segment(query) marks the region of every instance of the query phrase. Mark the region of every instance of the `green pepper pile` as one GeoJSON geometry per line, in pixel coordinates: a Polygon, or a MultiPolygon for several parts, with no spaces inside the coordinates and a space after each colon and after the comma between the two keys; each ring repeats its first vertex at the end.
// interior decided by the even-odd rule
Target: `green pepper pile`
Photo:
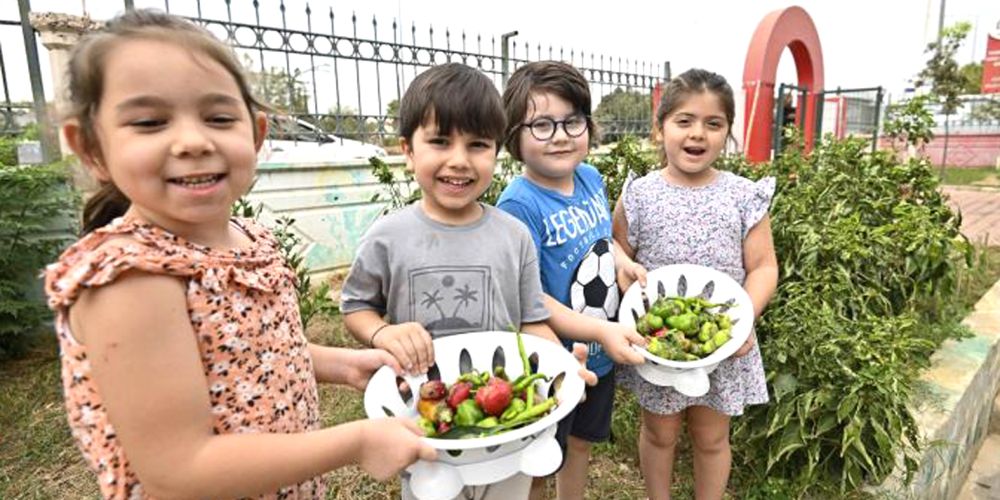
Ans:
{"type": "Polygon", "coordinates": [[[677,361],[695,361],[710,355],[731,339],[732,321],[726,313],[712,311],[730,305],[712,303],[700,297],[661,297],[654,302],[647,313],[637,320],[636,330],[648,340],[647,351],[661,358],[677,361]]]}
{"type": "Polygon", "coordinates": [[[532,372],[530,362],[525,352],[521,334],[517,332],[517,342],[524,373],[512,381],[507,377],[503,366],[498,366],[491,372],[472,371],[461,375],[450,387],[439,380],[429,380],[420,386],[417,408],[420,415],[417,423],[427,437],[447,439],[485,437],[533,423],[548,414],[556,405],[556,399],[552,397],[544,399],[536,393],[536,385],[539,380],[547,379],[544,375],[532,372]]]}

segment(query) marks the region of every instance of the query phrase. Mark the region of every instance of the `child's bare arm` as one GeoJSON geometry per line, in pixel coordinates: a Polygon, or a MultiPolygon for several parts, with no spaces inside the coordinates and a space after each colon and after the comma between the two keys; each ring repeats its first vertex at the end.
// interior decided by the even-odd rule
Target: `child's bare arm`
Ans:
{"type": "Polygon", "coordinates": [[[345,384],[360,390],[364,390],[369,380],[376,370],[385,365],[391,366],[398,374],[403,373],[399,363],[389,352],[379,349],[354,349],[329,347],[310,343],[309,348],[318,382],[345,384]]]}
{"type": "Polygon", "coordinates": [[[345,326],[354,337],[366,345],[387,351],[395,357],[406,371],[414,374],[425,373],[434,362],[434,350],[431,336],[423,326],[415,322],[410,322],[394,325],[388,324],[375,310],[358,310],[344,315],[345,326]]]}
{"type": "Polygon", "coordinates": [[[558,338],[546,322],[538,322],[534,323],[523,323],[520,329],[525,333],[537,336],[551,341],[557,343],[561,343],[558,338]]]}
{"type": "Polygon", "coordinates": [[[760,316],[776,290],[778,277],[778,265],[772,238],[769,216],[765,215],[760,222],[750,229],[743,243],[744,266],[746,271],[744,286],[753,304],[755,318],[760,316]]]}
{"type": "MultiPolygon", "coordinates": [[[[751,228],[743,242],[744,265],[746,272],[744,287],[750,298],[753,306],[755,319],[760,316],[776,290],[778,277],[778,267],[772,237],[769,216],[765,215],[761,221],[751,228]]],[[[742,356],[750,352],[756,340],[755,331],[734,355],[742,356]]]]}
{"type": "Polygon", "coordinates": [[[556,332],[559,337],[582,342],[599,342],[614,362],[628,364],[638,364],[644,362],[644,358],[631,348],[631,344],[645,345],[645,340],[633,329],[618,323],[600,320],[574,311],[549,295],[544,295],[545,305],[551,315],[547,324],[556,332]]]}
{"type": "Polygon", "coordinates": [[[613,237],[619,248],[623,250],[624,256],[634,260],[635,252],[629,243],[627,238],[628,232],[628,222],[625,213],[623,198],[620,197],[616,203],[612,215],[612,227],[613,237]]]}
{"type": "Polygon", "coordinates": [[[136,473],[149,494],[156,497],[235,497],[252,496],[302,481],[350,463],[358,463],[376,478],[388,478],[419,457],[433,457],[433,451],[421,443],[413,423],[396,420],[360,421],[312,432],[289,434],[214,434],[209,390],[188,315],[183,282],[173,278],[132,272],[120,276],[113,284],[85,292],[71,310],[71,327],[79,339],[87,345],[93,376],[110,419],[136,473]]]}
{"type": "Polygon", "coordinates": [[[643,266],[634,261],[635,251],[628,242],[628,224],[622,198],[619,198],[613,211],[612,222],[613,240],[615,251],[615,260],[617,281],[621,290],[626,290],[633,282],[638,281],[642,287],[646,285],[647,271],[643,266]]]}
{"type": "MultiPolygon", "coordinates": [[[[574,343],[572,352],[574,356],[580,364],[579,374],[586,384],[590,386],[596,385],[598,379],[595,373],[586,368],[588,352],[586,345],[579,343],[574,343]]],[[[525,333],[541,337],[561,345],[561,343],[552,330],[546,323],[542,322],[536,323],[523,323],[520,329],[525,333]]]]}

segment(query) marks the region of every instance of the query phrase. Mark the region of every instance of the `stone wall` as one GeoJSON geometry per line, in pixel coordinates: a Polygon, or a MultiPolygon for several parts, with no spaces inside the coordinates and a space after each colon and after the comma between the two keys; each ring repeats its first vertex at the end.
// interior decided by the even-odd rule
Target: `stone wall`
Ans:
{"type": "Polygon", "coordinates": [[[909,486],[903,486],[897,477],[889,478],[878,490],[894,498],[946,500],[955,498],[961,489],[972,463],[989,431],[990,417],[1000,384],[1000,282],[997,282],[977,303],[973,312],[962,321],[974,333],[971,337],[959,341],[949,340],[932,356],[931,367],[921,376],[927,387],[927,396],[915,402],[915,415],[925,446],[919,468],[913,481],[909,486]]]}

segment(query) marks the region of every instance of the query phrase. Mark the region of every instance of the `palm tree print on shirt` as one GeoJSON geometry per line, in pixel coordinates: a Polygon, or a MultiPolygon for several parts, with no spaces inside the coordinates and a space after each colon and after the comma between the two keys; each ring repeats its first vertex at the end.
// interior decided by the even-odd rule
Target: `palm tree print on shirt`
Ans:
{"type": "Polygon", "coordinates": [[[442,267],[422,268],[413,271],[410,276],[411,296],[420,300],[411,300],[411,311],[413,319],[422,324],[434,335],[451,334],[486,329],[486,321],[490,316],[490,304],[484,298],[489,297],[490,269],[484,266],[456,267],[442,267]]]}

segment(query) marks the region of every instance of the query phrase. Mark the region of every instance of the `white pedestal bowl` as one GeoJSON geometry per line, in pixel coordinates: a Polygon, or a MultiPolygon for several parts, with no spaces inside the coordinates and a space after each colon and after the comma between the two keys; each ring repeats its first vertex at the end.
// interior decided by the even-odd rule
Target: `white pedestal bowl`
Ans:
{"type": "MultiPolygon", "coordinates": [[[[410,486],[415,496],[421,500],[444,500],[453,498],[464,486],[496,483],[517,473],[533,476],[544,476],[553,473],[562,461],[561,449],[555,439],[556,424],[578,404],[584,392],[584,383],[578,372],[580,364],[563,346],[534,336],[521,334],[526,353],[532,360],[535,372],[544,374],[547,378],[537,382],[538,393],[544,397],[556,396],[558,404],[545,417],[527,426],[482,438],[454,439],[423,438],[438,451],[438,460],[434,462],[419,461],[410,467],[410,486]]],[[[422,383],[430,379],[439,379],[450,385],[462,374],[475,370],[481,373],[502,365],[511,381],[524,372],[514,332],[489,331],[460,334],[433,340],[436,362],[426,374],[414,377],[409,375],[399,376],[388,366],[380,368],[369,382],[364,395],[364,407],[369,418],[402,417],[417,419],[418,415],[416,391],[422,383]],[[401,392],[399,387],[404,380],[412,390],[401,392]]]]}
{"type": "Polygon", "coordinates": [[[659,386],[669,386],[688,396],[697,397],[706,394],[710,388],[709,375],[722,361],[734,354],[750,335],[753,325],[753,307],[749,297],[741,285],[727,275],[711,268],[690,264],[677,264],[662,267],[648,272],[645,290],[636,282],[629,287],[621,301],[618,318],[619,322],[633,327],[657,299],[664,296],[700,296],[712,302],[732,304],[718,311],[730,316],[733,324],[730,340],[708,356],[696,361],[677,361],[661,358],[636,345],[636,350],[645,357],[646,362],[636,366],[637,373],[644,379],[659,386]]]}

